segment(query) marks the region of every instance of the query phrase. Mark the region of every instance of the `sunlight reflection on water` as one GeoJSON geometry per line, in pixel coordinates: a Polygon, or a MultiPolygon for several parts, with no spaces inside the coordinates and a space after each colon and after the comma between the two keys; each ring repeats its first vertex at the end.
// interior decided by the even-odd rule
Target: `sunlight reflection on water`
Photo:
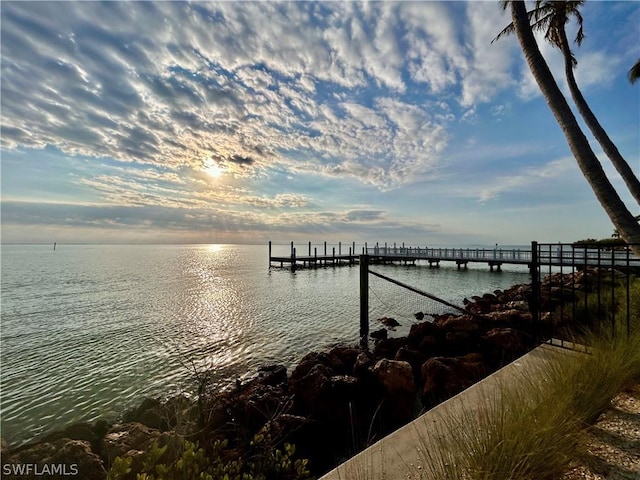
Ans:
{"type": "MultiPolygon", "coordinates": [[[[358,267],[292,271],[268,268],[267,246],[213,245],[201,246],[59,246],[54,253],[49,246],[2,246],[1,408],[2,434],[10,443],[27,441],[49,430],[76,421],[115,416],[140,402],[145,395],[163,395],[194,388],[192,369],[211,369],[217,386],[228,385],[266,363],[281,363],[289,368],[311,349],[320,349],[337,342],[357,343],[359,320],[358,267]]],[[[459,304],[463,297],[529,281],[526,271],[488,273],[485,267],[457,273],[454,268],[386,267],[390,274],[459,304]]],[[[381,303],[372,305],[372,318],[393,307],[393,298],[387,298],[381,303]]]]}

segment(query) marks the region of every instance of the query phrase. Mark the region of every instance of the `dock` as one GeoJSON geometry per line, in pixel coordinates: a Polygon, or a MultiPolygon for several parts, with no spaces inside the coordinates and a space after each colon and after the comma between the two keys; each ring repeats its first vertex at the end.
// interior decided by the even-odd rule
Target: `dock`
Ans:
{"type": "Polygon", "coordinates": [[[272,242],[269,242],[269,267],[289,268],[293,270],[301,268],[314,268],[332,266],[352,266],[358,264],[360,255],[368,255],[368,264],[389,264],[398,263],[415,265],[420,261],[427,262],[430,268],[438,268],[441,262],[454,262],[458,269],[467,268],[469,263],[484,263],[492,270],[500,271],[502,265],[524,265],[531,269],[534,264],[551,267],[583,267],[606,264],[612,267],[640,268],[640,260],[627,251],[594,249],[564,244],[539,244],[533,241],[529,249],[488,248],[422,247],[407,247],[403,244],[389,244],[370,246],[366,243],[357,251],[355,242],[344,245],[340,242],[329,249],[326,241],[320,248],[320,252],[308,242],[305,254],[300,255],[296,246],[291,241],[288,255],[272,255],[272,242]]]}

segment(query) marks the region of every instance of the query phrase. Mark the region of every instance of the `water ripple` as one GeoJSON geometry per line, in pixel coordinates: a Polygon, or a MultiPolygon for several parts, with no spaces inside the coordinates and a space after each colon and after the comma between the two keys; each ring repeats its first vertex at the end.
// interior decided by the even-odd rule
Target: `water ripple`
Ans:
{"type": "MultiPolygon", "coordinates": [[[[29,441],[51,430],[74,422],[115,416],[150,395],[161,396],[195,387],[193,368],[212,371],[214,385],[224,386],[255,371],[260,364],[281,363],[290,368],[307,352],[341,341],[356,342],[358,334],[358,269],[345,267],[292,272],[266,269],[266,246],[60,246],[55,253],[45,246],[2,246],[2,300],[0,344],[2,402],[0,408],[3,436],[13,445],[29,441]]],[[[497,276],[484,271],[460,273],[452,269],[397,269],[392,273],[424,288],[424,282],[434,281],[425,288],[451,301],[460,301],[462,297],[528,281],[526,272],[504,272],[497,276]]],[[[393,294],[389,292],[385,301],[393,303],[393,294]]]]}

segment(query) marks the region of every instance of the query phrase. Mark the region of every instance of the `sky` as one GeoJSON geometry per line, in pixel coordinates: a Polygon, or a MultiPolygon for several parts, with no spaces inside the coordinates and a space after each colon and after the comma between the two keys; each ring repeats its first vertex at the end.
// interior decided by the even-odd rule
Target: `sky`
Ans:
{"type": "MultiPolygon", "coordinates": [[[[515,36],[492,40],[511,20],[496,1],[432,2],[21,2],[1,1],[1,243],[275,243],[300,242],[405,242],[416,245],[473,245],[520,244],[610,237],[613,227],[578,168],[563,135],[530,74],[515,36]]],[[[574,45],[577,81],[589,104],[634,171],[640,175],[640,84],[630,85],[626,72],[640,56],[640,2],[587,2],[582,9],[586,38],[580,47],[574,45]]],[[[640,212],[619,176],[583,126],[613,185],[634,215],[640,212]]],[[[568,99],[560,54],[538,37],[540,48],[568,99]]],[[[573,23],[567,26],[570,36],[577,30],[573,23]]]]}

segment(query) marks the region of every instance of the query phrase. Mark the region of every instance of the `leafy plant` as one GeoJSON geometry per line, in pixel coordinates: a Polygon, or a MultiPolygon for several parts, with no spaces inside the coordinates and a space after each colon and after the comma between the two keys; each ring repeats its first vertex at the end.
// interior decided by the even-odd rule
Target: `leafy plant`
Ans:
{"type": "Polygon", "coordinates": [[[116,458],[108,474],[108,480],[305,480],[310,478],[306,460],[295,458],[295,446],[286,443],[283,449],[269,449],[263,436],[256,436],[251,446],[255,452],[251,458],[229,460],[228,444],[226,440],[217,440],[212,447],[212,453],[209,458],[203,449],[193,442],[184,439],[177,449],[169,449],[167,444],[162,446],[155,442],[151,448],[143,454],[141,459],[136,462],[132,457],[116,458]]]}

